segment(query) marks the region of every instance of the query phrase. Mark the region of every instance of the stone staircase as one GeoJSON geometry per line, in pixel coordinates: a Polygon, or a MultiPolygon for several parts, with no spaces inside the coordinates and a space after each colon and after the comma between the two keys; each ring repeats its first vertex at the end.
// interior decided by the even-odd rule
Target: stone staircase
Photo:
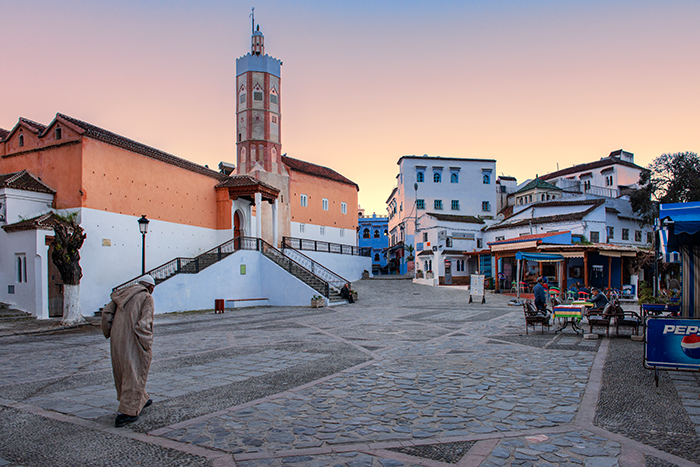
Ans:
{"type": "Polygon", "coordinates": [[[18,310],[14,309],[8,304],[0,302],[0,322],[13,321],[22,321],[35,320],[36,318],[28,313],[18,310]]]}
{"type": "MultiPolygon", "coordinates": [[[[239,250],[255,250],[259,251],[268,258],[328,299],[331,304],[346,303],[339,293],[341,285],[335,283],[339,281],[346,281],[309,258],[303,257],[312,262],[305,267],[281,251],[261,239],[249,237],[236,237],[194,258],[176,258],[148,272],[158,284],[178,274],[195,274],[218,262],[239,250]],[[312,271],[325,274],[323,279],[312,271]]],[[[137,277],[112,289],[117,290],[136,283],[137,277]]]]}

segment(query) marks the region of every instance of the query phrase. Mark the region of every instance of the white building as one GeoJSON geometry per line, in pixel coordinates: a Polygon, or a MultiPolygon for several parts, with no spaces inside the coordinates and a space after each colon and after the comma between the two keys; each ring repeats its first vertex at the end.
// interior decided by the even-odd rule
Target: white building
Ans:
{"type": "Polygon", "coordinates": [[[398,160],[399,170],[396,186],[387,200],[389,237],[390,248],[397,262],[398,273],[407,273],[409,269],[404,259],[403,245],[416,245],[414,238],[416,219],[426,213],[445,214],[456,216],[471,216],[489,220],[496,216],[497,200],[495,172],[497,160],[425,156],[403,156],[398,160]]]}

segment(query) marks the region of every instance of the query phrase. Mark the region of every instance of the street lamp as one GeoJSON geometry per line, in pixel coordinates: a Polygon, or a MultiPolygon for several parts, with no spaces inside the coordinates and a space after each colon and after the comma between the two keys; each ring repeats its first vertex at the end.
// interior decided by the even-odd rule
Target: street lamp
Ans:
{"type": "Polygon", "coordinates": [[[142,235],[142,275],[145,275],[145,252],[146,246],[145,241],[145,237],[148,231],[148,227],[149,221],[144,214],[138,219],[139,229],[142,235]]]}

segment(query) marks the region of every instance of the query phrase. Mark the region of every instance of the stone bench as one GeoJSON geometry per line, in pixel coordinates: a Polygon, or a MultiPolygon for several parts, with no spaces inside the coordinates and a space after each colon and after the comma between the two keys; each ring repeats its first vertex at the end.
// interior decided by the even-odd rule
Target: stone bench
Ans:
{"type": "Polygon", "coordinates": [[[225,309],[235,308],[239,308],[259,306],[269,306],[269,298],[248,298],[246,299],[227,299],[225,302],[225,309]]]}

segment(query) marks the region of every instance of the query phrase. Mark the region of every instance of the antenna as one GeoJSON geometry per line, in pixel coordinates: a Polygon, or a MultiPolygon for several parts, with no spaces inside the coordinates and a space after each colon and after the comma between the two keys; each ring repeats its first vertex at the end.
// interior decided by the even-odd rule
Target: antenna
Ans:
{"type": "Polygon", "coordinates": [[[254,35],[255,31],[254,14],[254,7],[252,7],[252,11],[250,15],[248,16],[252,18],[252,33],[250,34],[254,35]]]}

